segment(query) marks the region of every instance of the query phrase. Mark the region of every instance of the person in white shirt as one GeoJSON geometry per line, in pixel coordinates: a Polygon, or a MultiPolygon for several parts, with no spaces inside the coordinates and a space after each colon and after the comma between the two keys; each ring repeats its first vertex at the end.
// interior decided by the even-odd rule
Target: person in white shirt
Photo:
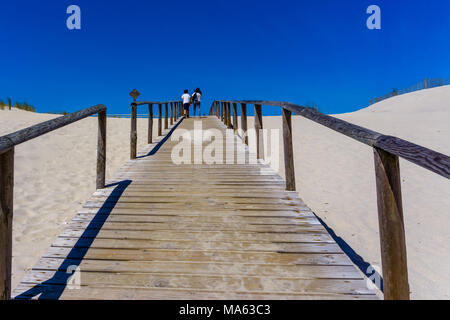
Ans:
{"type": "Polygon", "coordinates": [[[187,88],[186,90],[185,88],[184,93],[181,97],[183,102],[184,111],[184,115],[188,118],[189,118],[189,108],[191,101],[191,96],[189,94],[187,88]]]}
{"type": "Polygon", "coordinates": [[[200,108],[202,92],[201,91],[198,87],[194,92],[191,99],[193,103],[194,111],[194,116],[196,115],[196,111],[198,107],[198,109],[199,117],[200,115],[200,108]]]}

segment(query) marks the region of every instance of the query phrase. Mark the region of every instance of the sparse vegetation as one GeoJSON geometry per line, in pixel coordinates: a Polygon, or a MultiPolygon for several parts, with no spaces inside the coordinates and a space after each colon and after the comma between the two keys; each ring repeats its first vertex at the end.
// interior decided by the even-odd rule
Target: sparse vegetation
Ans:
{"type": "Polygon", "coordinates": [[[15,105],[13,106],[12,102],[12,100],[9,96],[7,99],[7,103],[6,103],[2,100],[0,100],[0,109],[3,110],[4,110],[7,105],[9,110],[11,110],[11,108],[14,107],[18,109],[26,111],[35,112],[35,107],[34,107],[26,102],[20,102],[16,101],[15,105]]]}
{"type": "Polygon", "coordinates": [[[34,107],[30,105],[26,102],[20,103],[21,102],[16,102],[15,107],[15,108],[26,111],[34,112],[36,111],[34,107]]]}

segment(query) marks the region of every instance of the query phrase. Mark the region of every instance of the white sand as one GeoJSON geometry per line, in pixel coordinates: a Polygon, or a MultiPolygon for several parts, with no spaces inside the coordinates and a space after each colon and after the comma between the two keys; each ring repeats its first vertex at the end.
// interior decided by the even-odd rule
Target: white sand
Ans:
{"type": "MultiPolygon", "coordinates": [[[[14,242],[13,255],[13,287],[21,280],[27,268],[32,267],[70,220],[95,189],[97,119],[89,118],[16,147],[14,242]]],[[[342,238],[367,261],[375,265],[380,265],[380,257],[374,171],[372,151],[369,147],[296,115],[293,120],[296,175],[297,184],[300,195],[313,210],[342,238]]],[[[406,226],[410,284],[413,298],[435,299],[450,299],[450,275],[448,266],[450,259],[450,184],[448,180],[408,162],[401,161],[403,197],[406,226]]],[[[395,97],[354,113],[338,115],[338,117],[385,134],[393,135],[450,155],[450,87],[441,87],[395,97]]],[[[129,119],[108,119],[107,156],[107,177],[111,176],[129,157],[129,119]]],[[[57,116],[19,111],[0,110],[0,136],[57,116]]],[[[146,135],[146,119],[138,119],[138,149],[145,145],[146,135]]],[[[264,128],[281,128],[280,117],[264,117],[264,128]]],[[[280,175],[284,175],[281,143],[280,175]]],[[[249,127],[253,126],[253,119],[249,118],[249,127]]]]}
{"type": "MultiPolygon", "coordinates": [[[[21,281],[27,269],[32,267],[45,252],[71,219],[95,190],[97,137],[97,118],[87,118],[17,146],[15,152],[15,182],[14,199],[13,244],[13,288],[21,281]]],[[[107,118],[107,178],[111,177],[129,158],[130,119],[107,118]]],[[[4,135],[40,122],[58,117],[58,115],[40,114],[13,109],[13,110],[0,110],[0,135],[4,135]]],[[[138,118],[138,150],[146,144],[147,120],[138,118]]],[[[154,123],[154,135],[157,135],[157,124],[154,123]]]]}
{"type": "MultiPolygon", "coordinates": [[[[371,148],[304,118],[296,115],[293,119],[295,163],[297,190],[306,203],[341,237],[359,254],[368,262],[381,268],[373,156],[371,148]]],[[[413,299],[450,299],[450,181],[409,162],[400,160],[407,243],[410,286],[413,299]]],[[[342,119],[388,135],[393,135],[446,154],[450,156],[450,85],[416,92],[392,98],[353,113],[336,115],[342,119]]],[[[265,128],[281,128],[281,117],[264,117],[263,124],[265,128]]],[[[284,165],[282,141],[280,136],[280,173],[284,178],[284,165]]],[[[253,119],[249,117],[249,128],[253,126],[253,119]]]]}

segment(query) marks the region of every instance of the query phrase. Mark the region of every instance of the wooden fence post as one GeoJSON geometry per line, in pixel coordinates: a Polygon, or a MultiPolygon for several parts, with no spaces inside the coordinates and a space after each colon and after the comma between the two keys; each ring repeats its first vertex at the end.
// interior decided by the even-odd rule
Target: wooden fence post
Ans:
{"type": "Polygon", "coordinates": [[[216,115],[219,120],[220,118],[220,102],[218,101],[216,101],[216,115]]]}
{"type": "Polygon", "coordinates": [[[224,103],[222,102],[220,102],[220,119],[223,123],[224,121],[224,103]]]}
{"type": "Polygon", "coordinates": [[[286,178],[286,190],[291,191],[296,191],[295,176],[294,163],[293,152],[292,129],[292,124],[291,111],[282,108],[283,135],[284,147],[285,176],[286,178]]]}
{"type": "Polygon", "coordinates": [[[168,103],[165,103],[164,118],[164,129],[167,130],[168,128],[168,103]]]}
{"type": "Polygon", "coordinates": [[[238,129],[238,125],[237,110],[237,103],[233,103],[232,105],[233,119],[233,127],[234,133],[236,133],[238,129]]]}
{"type": "Polygon", "coordinates": [[[374,147],[374,156],[376,179],[378,212],[381,252],[383,275],[384,297],[387,300],[409,300],[410,294],[408,280],[407,259],[405,233],[403,214],[399,160],[398,156],[389,153],[381,149],[374,147]]]}
{"type": "Polygon", "coordinates": [[[241,103],[241,125],[244,143],[248,145],[247,122],[247,106],[245,103],[241,103]]]}
{"type": "Polygon", "coordinates": [[[254,107],[255,113],[254,118],[255,116],[255,127],[257,155],[257,159],[263,159],[264,157],[264,147],[262,131],[263,127],[262,116],[262,110],[261,105],[255,104],[254,107]]]}
{"type": "Polygon", "coordinates": [[[162,104],[159,104],[158,107],[159,111],[158,124],[158,136],[161,136],[162,134],[162,104]]]}
{"type": "Polygon", "coordinates": [[[14,167],[14,148],[12,148],[7,151],[0,154],[0,300],[7,300],[11,298],[12,244],[13,210],[14,167]]]}
{"type": "Polygon", "coordinates": [[[106,133],[107,119],[106,110],[98,112],[98,137],[97,160],[97,170],[96,189],[103,189],[105,186],[106,159],[106,133]]]}
{"type": "Polygon", "coordinates": [[[153,139],[152,140],[153,134],[153,104],[149,104],[148,107],[149,114],[148,123],[148,144],[151,144],[153,139]]]}
{"type": "Polygon", "coordinates": [[[231,119],[231,104],[229,101],[227,104],[227,128],[230,129],[232,128],[231,119]]]}
{"type": "Polygon", "coordinates": [[[131,125],[130,146],[130,159],[136,159],[137,151],[137,104],[133,102],[131,105],[131,125]]]}
{"type": "Polygon", "coordinates": [[[170,109],[170,125],[173,125],[174,121],[174,109],[173,102],[171,102],[170,105],[171,106],[170,109]]]}

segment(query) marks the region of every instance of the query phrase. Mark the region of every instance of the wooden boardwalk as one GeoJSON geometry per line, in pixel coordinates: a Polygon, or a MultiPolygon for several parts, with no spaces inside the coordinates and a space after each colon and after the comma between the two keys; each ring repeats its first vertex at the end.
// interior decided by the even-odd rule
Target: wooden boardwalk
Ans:
{"type": "MultiPolygon", "coordinates": [[[[138,159],[127,162],[116,174],[105,189],[97,190],[47,252],[26,276],[12,294],[18,299],[266,299],[377,299],[375,292],[367,288],[365,279],[327,232],[296,192],[285,191],[285,183],[275,171],[263,164],[174,164],[171,159],[172,148],[178,143],[169,138],[163,144],[153,143],[140,153],[138,159]],[[68,286],[67,281],[77,267],[79,271],[79,288],[73,276],[68,286]]],[[[203,129],[213,128],[225,132],[225,126],[215,117],[202,118],[203,129]]],[[[237,157],[249,156],[249,150],[236,136],[237,149],[232,151],[237,157]]],[[[176,130],[193,128],[195,119],[191,118],[181,122],[176,130]]]]}

